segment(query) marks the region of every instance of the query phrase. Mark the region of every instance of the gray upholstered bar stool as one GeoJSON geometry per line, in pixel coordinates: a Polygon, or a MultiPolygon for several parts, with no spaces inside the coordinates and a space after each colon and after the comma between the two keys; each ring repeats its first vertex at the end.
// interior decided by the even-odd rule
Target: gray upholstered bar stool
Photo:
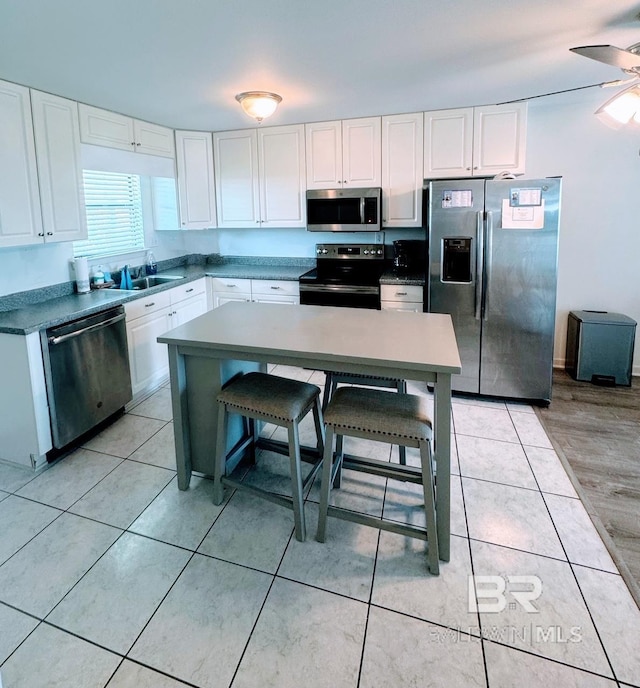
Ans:
{"type": "Polygon", "coordinates": [[[324,414],[326,433],[322,475],[317,540],[324,543],[328,515],[385,530],[428,541],[428,568],[433,575],[439,574],[439,555],[436,522],[435,483],[431,451],[432,423],[427,411],[425,399],[416,395],[354,387],[342,387],[336,391],[324,414]],[[392,522],[339,507],[329,505],[330,495],[334,481],[343,468],[360,471],[398,480],[422,484],[426,519],[426,528],[392,522]],[[400,466],[371,458],[345,456],[343,450],[343,436],[357,437],[409,447],[419,447],[422,467],[400,466]],[[336,440],[335,455],[333,450],[334,436],[336,440]]]}
{"type": "Polygon", "coordinates": [[[316,385],[253,371],[235,379],[218,394],[219,407],[214,476],[214,503],[221,504],[224,498],[224,485],[228,485],[293,509],[296,538],[301,541],[305,540],[306,532],[303,502],[303,489],[314,476],[322,460],[324,441],[324,431],[320,401],[320,389],[316,385]],[[287,428],[292,498],[241,483],[226,476],[226,438],[229,413],[236,413],[248,420],[247,437],[253,444],[253,452],[258,438],[256,419],[287,428]],[[319,459],[303,482],[301,468],[301,456],[299,436],[299,423],[313,409],[319,459]]]}
{"type": "MultiPolygon", "coordinates": [[[[395,388],[398,393],[407,393],[406,381],[398,378],[380,377],[368,375],[352,373],[344,373],[332,371],[325,371],[325,384],[322,405],[323,411],[326,410],[328,403],[336,391],[338,385],[340,383],[371,387],[395,388]]],[[[404,446],[399,446],[399,463],[406,466],[406,451],[404,446]]]]}

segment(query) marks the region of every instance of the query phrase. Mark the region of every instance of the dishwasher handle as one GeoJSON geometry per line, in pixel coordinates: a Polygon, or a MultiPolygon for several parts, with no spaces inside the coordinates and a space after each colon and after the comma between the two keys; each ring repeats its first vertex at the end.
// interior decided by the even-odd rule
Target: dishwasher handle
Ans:
{"type": "Polygon", "coordinates": [[[82,328],[60,336],[52,336],[47,339],[49,346],[53,346],[86,333],[92,331],[117,323],[125,319],[125,314],[120,314],[112,318],[83,328],[82,328]]]}

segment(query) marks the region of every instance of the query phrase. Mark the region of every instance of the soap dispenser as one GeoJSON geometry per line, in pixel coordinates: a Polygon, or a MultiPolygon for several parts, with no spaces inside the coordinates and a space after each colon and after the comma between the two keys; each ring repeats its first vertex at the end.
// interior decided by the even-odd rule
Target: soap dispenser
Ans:
{"type": "Polygon", "coordinates": [[[157,273],[157,264],[154,257],[153,253],[149,250],[146,255],[145,271],[147,275],[153,275],[157,273]]]}

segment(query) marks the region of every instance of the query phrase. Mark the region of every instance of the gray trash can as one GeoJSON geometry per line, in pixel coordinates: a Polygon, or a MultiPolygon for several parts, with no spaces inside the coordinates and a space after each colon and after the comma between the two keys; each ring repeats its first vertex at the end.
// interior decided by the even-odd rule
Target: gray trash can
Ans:
{"type": "Polygon", "coordinates": [[[619,385],[630,386],[635,335],[636,322],[627,316],[621,314],[602,311],[583,310],[569,312],[568,324],[565,368],[570,375],[577,380],[586,381],[604,385],[619,385]]]}

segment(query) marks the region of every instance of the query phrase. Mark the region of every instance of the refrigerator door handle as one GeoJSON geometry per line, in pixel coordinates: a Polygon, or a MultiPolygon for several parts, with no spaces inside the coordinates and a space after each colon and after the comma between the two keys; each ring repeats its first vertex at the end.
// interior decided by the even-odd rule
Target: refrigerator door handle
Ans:
{"type": "MultiPolygon", "coordinates": [[[[491,254],[492,250],[493,232],[493,215],[492,211],[486,211],[486,238],[485,261],[486,283],[490,285],[492,277],[492,258],[491,254]]],[[[488,321],[489,301],[489,292],[487,289],[484,295],[483,314],[483,319],[488,321]]]]}
{"type": "Polygon", "coordinates": [[[476,273],[475,286],[475,320],[481,319],[482,296],[483,290],[483,270],[482,266],[483,256],[484,234],[484,226],[483,211],[477,211],[476,216],[476,265],[475,269],[476,273]]]}

